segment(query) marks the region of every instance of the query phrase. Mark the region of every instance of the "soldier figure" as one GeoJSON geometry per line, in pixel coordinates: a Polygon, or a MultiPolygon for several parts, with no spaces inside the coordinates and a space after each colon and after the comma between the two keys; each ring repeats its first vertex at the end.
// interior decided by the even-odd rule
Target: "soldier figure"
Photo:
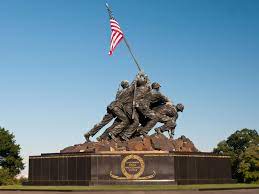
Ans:
{"type": "Polygon", "coordinates": [[[88,132],[84,135],[86,141],[90,141],[89,138],[94,136],[98,131],[106,125],[114,118],[117,116],[116,113],[118,114],[119,111],[115,108],[119,97],[122,93],[126,91],[127,88],[129,88],[129,82],[127,80],[123,80],[121,83],[122,90],[120,90],[117,92],[115,101],[112,102],[107,108],[107,112],[103,118],[98,124],[94,125],[94,127],[88,132]]]}
{"type": "Polygon", "coordinates": [[[120,137],[121,135],[121,138],[127,141],[136,130],[138,128],[139,124],[139,117],[136,107],[139,101],[145,97],[147,93],[149,93],[151,89],[149,84],[147,83],[149,82],[148,77],[144,74],[140,74],[138,78],[137,79],[136,85],[134,93],[133,106],[131,106],[132,112],[132,113],[133,114],[129,115],[132,119],[132,121],[128,128],[121,132],[120,137]]]}
{"type": "Polygon", "coordinates": [[[159,91],[160,87],[161,87],[159,83],[153,82],[151,88],[152,86],[152,90],[148,93],[146,95],[143,99],[140,100],[137,106],[137,108],[145,117],[149,119],[149,122],[143,127],[138,128],[138,133],[141,135],[146,136],[149,130],[150,131],[155,125],[152,123],[157,123],[156,119],[157,120],[158,119],[157,115],[155,111],[150,108],[155,105],[156,106],[162,104],[169,103],[167,104],[172,104],[170,100],[159,91]]]}
{"type": "Polygon", "coordinates": [[[176,121],[178,118],[178,112],[183,112],[184,108],[185,107],[181,104],[177,104],[176,106],[168,107],[164,107],[159,111],[161,115],[162,118],[164,116],[162,115],[170,116],[171,120],[167,120],[167,118],[165,123],[164,121],[164,125],[161,126],[156,128],[155,131],[160,134],[166,131],[168,131],[170,138],[172,138],[174,134],[174,131],[176,127],[176,121]]]}
{"type": "Polygon", "coordinates": [[[150,119],[153,119],[155,116],[155,112],[151,109],[151,105],[159,103],[163,103],[170,102],[169,98],[168,98],[162,94],[161,94],[159,90],[161,86],[160,85],[160,84],[155,82],[153,83],[152,84],[152,90],[148,93],[139,101],[137,105],[137,109],[145,116],[150,119]]]}
{"type": "Polygon", "coordinates": [[[139,136],[141,135],[146,136],[151,129],[159,122],[165,124],[155,129],[156,133],[162,133],[166,131],[171,131],[170,136],[171,138],[176,125],[176,121],[178,117],[178,112],[183,111],[184,107],[182,104],[177,104],[177,106],[173,106],[172,102],[165,96],[160,92],[160,84],[155,82],[150,86],[150,82],[147,76],[143,72],[139,72],[133,82],[129,86],[129,82],[126,80],[122,81],[121,84],[122,90],[119,90],[116,95],[116,99],[107,107],[107,112],[100,123],[96,124],[89,132],[84,135],[87,142],[91,140],[88,139],[93,136],[112,120],[115,119],[112,125],[108,128],[105,131],[101,136],[97,138],[98,141],[102,139],[112,139],[117,142],[118,138],[126,141],[135,136],[139,136]]]}
{"type": "Polygon", "coordinates": [[[124,112],[124,117],[126,116],[128,120],[126,121],[126,117],[124,121],[118,122],[117,123],[112,129],[110,128],[109,136],[114,140],[117,141],[116,137],[120,136],[122,139],[127,140],[127,137],[119,135],[126,129],[137,128],[139,124],[138,116],[134,106],[135,104],[135,99],[138,98],[139,93],[144,93],[149,91],[149,87],[146,85],[148,81],[148,79],[145,74],[144,75],[141,71],[136,77],[132,84],[130,86],[127,90],[128,91],[122,94],[124,95],[120,95],[119,99],[120,105],[124,112]]]}
{"type": "Polygon", "coordinates": [[[138,112],[147,119],[151,121],[155,119],[156,115],[156,113],[151,109],[151,105],[158,105],[162,103],[170,102],[168,98],[160,93],[159,91],[160,85],[157,83],[153,83],[151,87],[153,89],[151,90],[149,85],[144,85],[144,83],[142,87],[137,88],[136,92],[136,96],[135,100],[136,104],[136,113],[138,117],[134,119],[136,124],[130,126],[122,132],[121,136],[124,140],[128,140],[137,130],[138,129],[144,129],[138,131],[138,135],[142,135],[146,136],[147,135],[146,131],[150,131],[149,130],[156,125],[151,124],[154,122],[148,122],[148,124],[143,128],[144,127],[139,127],[139,117],[138,112]]]}
{"type": "Polygon", "coordinates": [[[153,108],[153,112],[154,111],[156,115],[155,118],[148,121],[145,126],[142,127],[142,126],[137,129],[138,133],[141,134],[146,134],[159,122],[164,124],[164,125],[155,129],[156,132],[158,133],[162,133],[166,131],[171,131],[170,136],[171,138],[173,135],[173,133],[176,126],[176,121],[178,117],[178,112],[180,111],[182,112],[184,108],[185,107],[181,104],[177,104],[177,106],[176,107],[170,103],[167,102],[167,103],[153,108]]]}

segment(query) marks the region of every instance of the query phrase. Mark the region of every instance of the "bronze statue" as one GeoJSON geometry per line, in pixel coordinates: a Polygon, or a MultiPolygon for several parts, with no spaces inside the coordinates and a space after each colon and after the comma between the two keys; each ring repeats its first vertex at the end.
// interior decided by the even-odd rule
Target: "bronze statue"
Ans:
{"type": "Polygon", "coordinates": [[[157,121],[165,124],[161,126],[156,128],[155,131],[158,133],[162,133],[166,131],[168,131],[170,137],[173,137],[175,128],[176,128],[176,121],[178,117],[178,112],[183,112],[184,108],[185,107],[181,104],[176,104],[178,105],[174,106],[170,104],[165,104],[165,105],[161,107],[158,111],[159,112],[161,116],[160,115],[160,120],[157,121]],[[169,117],[170,119],[167,118],[169,117]]]}
{"type": "Polygon", "coordinates": [[[178,117],[178,112],[183,112],[184,107],[181,103],[174,106],[170,99],[160,92],[160,84],[155,82],[151,86],[148,76],[141,71],[137,75],[131,84],[126,80],[122,81],[121,84],[122,89],[117,91],[116,98],[107,108],[107,112],[101,121],[97,124],[88,132],[84,135],[87,142],[91,136],[92,137],[106,125],[114,119],[113,124],[105,130],[103,134],[97,138],[98,141],[105,140],[126,141],[132,138],[142,136],[147,136],[149,131],[158,123],[163,123],[163,125],[154,130],[158,133],[162,133],[168,130],[170,138],[172,138],[176,125],[176,121],[178,117]]]}

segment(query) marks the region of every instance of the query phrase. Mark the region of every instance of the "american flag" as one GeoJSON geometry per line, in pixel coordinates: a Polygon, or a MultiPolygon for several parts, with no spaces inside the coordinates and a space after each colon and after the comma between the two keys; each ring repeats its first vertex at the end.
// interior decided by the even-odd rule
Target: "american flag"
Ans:
{"type": "Polygon", "coordinates": [[[112,54],[114,51],[116,47],[120,42],[123,38],[124,36],[122,31],[117,21],[113,18],[110,19],[111,31],[112,32],[111,35],[110,48],[109,55],[113,55],[112,54]]]}

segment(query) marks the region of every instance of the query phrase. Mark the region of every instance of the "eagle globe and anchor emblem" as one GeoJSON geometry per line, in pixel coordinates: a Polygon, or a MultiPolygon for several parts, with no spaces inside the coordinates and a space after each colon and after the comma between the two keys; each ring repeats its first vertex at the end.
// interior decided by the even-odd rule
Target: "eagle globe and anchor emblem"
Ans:
{"type": "Polygon", "coordinates": [[[125,177],[121,177],[113,174],[111,170],[110,173],[110,177],[121,180],[135,180],[133,179],[144,180],[150,179],[154,177],[155,177],[156,173],[155,171],[150,175],[146,176],[142,176],[144,172],[145,168],[145,164],[143,158],[137,155],[129,155],[125,157],[124,158],[121,163],[121,171],[124,176],[125,177]]]}

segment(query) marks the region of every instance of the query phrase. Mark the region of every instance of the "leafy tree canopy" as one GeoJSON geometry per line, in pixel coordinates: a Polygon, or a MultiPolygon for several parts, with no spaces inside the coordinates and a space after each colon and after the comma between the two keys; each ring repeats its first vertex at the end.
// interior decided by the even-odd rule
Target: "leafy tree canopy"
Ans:
{"type": "Polygon", "coordinates": [[[20,173],[21,170],[24,169],[24,165],[22,161],[22,159],[20,155],[20,147],[15,141],[15,136],[7,130],[3,128],[0,127],[0,168],[8,170],[8,171],[12,177],[20,173]]]}
{"type": "Polygon", "coordinates": [[[214,153],[225,154],[230,155],[231,159],[232,174],[234,179],[236,179],[240,182],[255,182],[259,180],[259,172],[258,174],[259,166],[259,136],[256,130],[246,129],[238,130],[227,138],[227,140],[224,140],[218,143],[217,147],[214,149],[214,153]]]}
{"type": "Polygon", "coordinates": [[[244,177],[244,181],[247,182],[259,182],[259,144],[254,144],[250,146],[241,154],[240,158],[242,158],[242,159],[239,165],[239,173],[241,173],[244,177]]]}

